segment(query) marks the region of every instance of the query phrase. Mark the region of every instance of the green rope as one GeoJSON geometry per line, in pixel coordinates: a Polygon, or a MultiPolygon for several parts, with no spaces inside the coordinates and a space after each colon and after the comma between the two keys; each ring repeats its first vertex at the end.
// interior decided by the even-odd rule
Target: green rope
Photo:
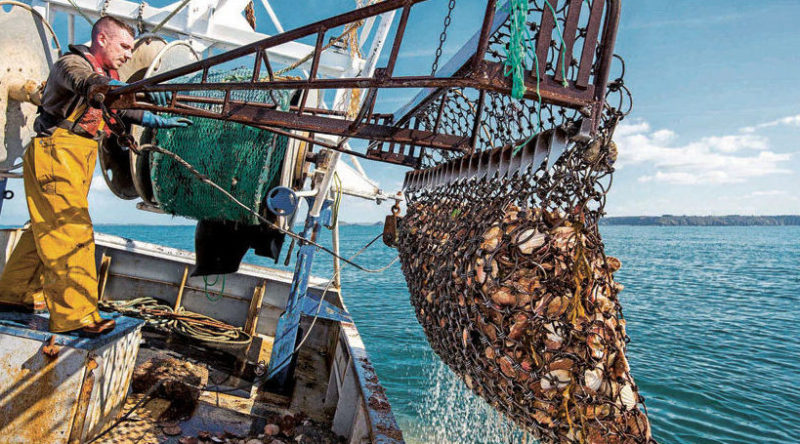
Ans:
{"type": "Polygon", "coordinates": [[[207,299],[212,302],[216,302],[222,299],[224,293],[226,278],[226,276],[222,275],[222,285],[221,290],[217,293],[217,297],[212,297],[208,290],[208,286],[215,286],[219,280],[220,275],[217,275],[213,283],[208,282],[207,276],[203,276],[204,286],[204,293],[207,299]]]}
{"type": "MultiPolygon", "coordinates": [[[[531,43],[532,39],[526,22],[529,11],[529,0],[510,0],[510,34],[509,43],[506,49],[506,58],[504,64],[504,76],[512,75],[513,84],[511,96],[518,100],[522,100],[526,91],[524,72],[531,55],[536,72],[537,120],[537,128],[524,142],[516,146],[512,154],[515,155],[539,133],[542,129],[541,109],[542,103],[540,91],[541,75],[538,56],[535,49],[531,43]]],[[[549,8],[554,18],[556,30],[561,42],[562,64],[562,86],[567,87],[568,83],[566,74],[565,51],[566,46],[563,35],[556,19],[557,13],[548,0],[544,0],[545,5],[549,8]]]]}
{"type": "Polygon", "coordinates": [[[507,76],[511,75],[513,80],[512,97],[519,100],[523,99],[526,89],[524,82],[524,76],[526,61],[526,54],[529,50],[527,42],[530,42],[530,34],[526,24],[529,7],[528,0],[511,0],[510,5],[510,37],[509,42],[506,48],[506,56],[504,64],[504,75],[507,76]]]}
{"type": "Polygon", "coordinates": [[[541,76],[538,57],[534,48],[529,44],[532,40],[529,30],[526,24],[529,8],[528,0],[511,0],[510,22],[510,39],[507,48],[504,75],[512,74],[513,85],[512,92],[512,97],[519,100],[523,99],[526,89],[524,82],[524,75],[529,53],[533,58],[533,62],[536,72],[537,120],[537,128],[526,141],[516,147],[511,155],[516,155],[522,147],[528,143],[534,136],[540,132],[542,127],[541,114],[542,101],[540,92],[541,76]]]}

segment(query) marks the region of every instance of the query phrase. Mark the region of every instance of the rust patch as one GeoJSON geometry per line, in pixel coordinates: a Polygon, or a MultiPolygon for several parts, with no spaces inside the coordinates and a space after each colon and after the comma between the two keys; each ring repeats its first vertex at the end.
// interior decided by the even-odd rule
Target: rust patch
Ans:
{"type": "Polygon", "coordinates": [[[57,357],[60,351],[61,347],[55,343],[55,336],[51,336],[47,344],[48,345],[43,346],[42,349],[43,354],[51,358],[57,357]]]}
{"type": "Polygon", "coordinates": [[[382,412],[388,412],[391,408],[387,398],[381,393],[376,392],[371,395],[368,402],[369,407],[374,410],[382,412]]]}
{"type": "Polygon", "coordinates": [[[378,424],[377,429],[379,433],[384,435],[390,438],[395,440],[402,441],[403,437],[402,431],[398,428],[394,427],[388,427],[382,424],[378,424]]]}

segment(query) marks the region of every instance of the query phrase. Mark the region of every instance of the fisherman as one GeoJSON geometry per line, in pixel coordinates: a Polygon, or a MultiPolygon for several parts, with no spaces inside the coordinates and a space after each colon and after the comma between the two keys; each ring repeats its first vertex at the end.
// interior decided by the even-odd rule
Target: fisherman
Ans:
{"type": "MultiPolygon", "coordinates": [[[[80,331],[87,334],[98,334],[112,330],[115,324],[114,320],[101,318],[97,308],[98,287],[93,230],[87,199],[95,166],[99,141],[110,133],[104,122],[101,98],[112,87],[125,85],[118,78],[117,69],[133,56],[134,32],[129,25],[106,15],[94,23],[91,34],[91,46],[69,45],[70,52],[56,61],[47,80],[34,129],[36,133],[24,156],[24,184],[30,217],[30,228],[24,231],[0,278],[0,310],[37,312],[47,308],[50,314],[49,327],[52,332],[80,331]]],[[[153,128],[187,127],[192,122],[187,119],[162,117],[146,111],[125,110],[118,113],[123,122],[153,128]]],[[[171,99],[168,93],[148,93],[148,100],[163,106],[171,99]]]]}

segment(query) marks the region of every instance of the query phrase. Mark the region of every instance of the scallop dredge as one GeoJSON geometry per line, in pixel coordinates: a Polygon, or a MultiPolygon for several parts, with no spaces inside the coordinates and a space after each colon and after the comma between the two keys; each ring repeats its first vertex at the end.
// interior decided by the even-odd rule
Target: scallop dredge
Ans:
{"type": "Polygon", "coordinates": [[[609,176],[616,149],[612,142],[606,146],[576,147],[562,157],[551,174],[535,175],[533,171],[506,179],[471,180],[408,195],[408,212],[400,224],[398,246],[416,314],[433,349],[473,391],[545,442],[633,443],[652,442],[648,420],[625,355],[628,338],[618,296],[623,287],[612,278],[621,265],[619,259],[605,255],[597,226],[604,199],[600,179],[609,176]]]}

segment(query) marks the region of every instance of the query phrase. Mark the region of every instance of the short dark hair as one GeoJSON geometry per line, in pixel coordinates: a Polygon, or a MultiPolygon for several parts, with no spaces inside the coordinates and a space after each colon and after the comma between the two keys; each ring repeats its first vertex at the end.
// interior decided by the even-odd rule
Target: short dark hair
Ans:
{"type": "Polygon", "coordinates": [[[133,37],[135,37],[135,33],[133,28],[120,20],[107,15],[102,17],[94,23],[92,28],[91,35],[92,41],[95,41],[100,31],[105,25],[112,24],[126,31],[133,37]]]}

